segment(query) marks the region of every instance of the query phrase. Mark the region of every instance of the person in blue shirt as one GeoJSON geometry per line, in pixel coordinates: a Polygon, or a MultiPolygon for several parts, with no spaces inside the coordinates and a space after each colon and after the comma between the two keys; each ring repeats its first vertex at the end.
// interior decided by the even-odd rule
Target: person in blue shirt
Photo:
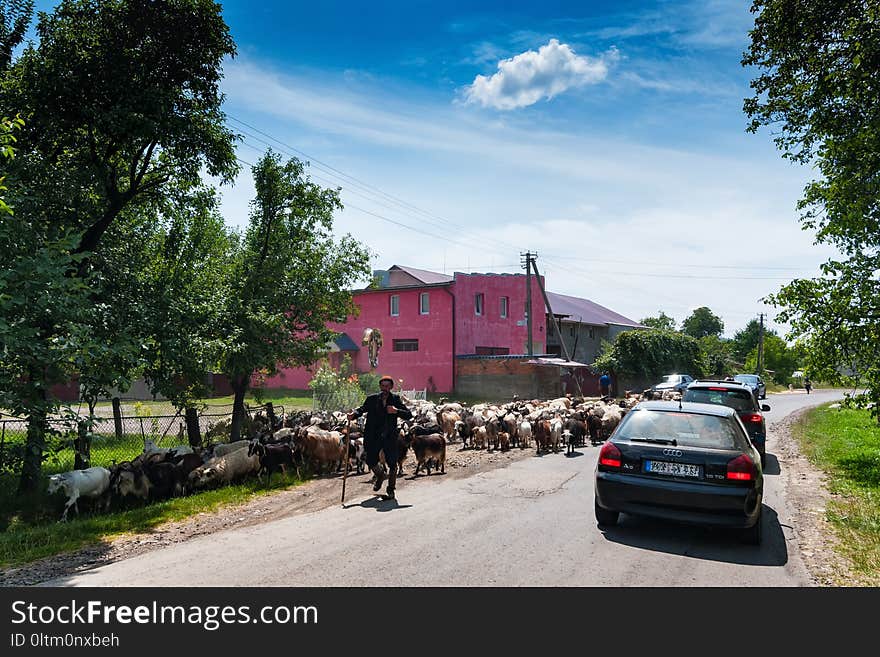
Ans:
{"type": "Polygon", "coordinates": [[[611,393],[611,377],[607,372],[603,372],[599,380],[600,392],[603,397],[608,397],[611,393]]]}

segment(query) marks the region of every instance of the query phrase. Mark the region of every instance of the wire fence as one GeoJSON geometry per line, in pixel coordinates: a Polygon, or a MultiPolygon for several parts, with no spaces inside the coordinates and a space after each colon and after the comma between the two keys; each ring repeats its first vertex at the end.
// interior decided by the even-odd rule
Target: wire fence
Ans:
{"type": "MultiPolygon", "coordinates": [[[[359,407],[363,401],[365,394],[358,390],[351,390],[344,389],[326,393],[313,392],[313,400],[312,411],[344,411],[359,407]]],[[[397,393],[409,400],[427,400],[427,389],[421,390],[402,390],[397,393]]]]}
{"type": "Polygon", "coordinates": [[[359,390],[351,390],[343,389],[327,393],[321,393],[315,392],[313,395],[313,404],[312,409],[315,411],[344,411],[359,407],[363,400],[364,394],[359,390]]]}
{"type": "MultiPolygon", "coordinates": [[[[143,452],[148,440],[161,449],[190,445],[184,413],[179,411],[169,414],[120,415],[118,425],[110,410],[110,416],[96,413],[85,433],[89,447],[88,454],[89,465],[107,467],[133,458],[143,452]]],[[[76,420],[53,418],[48,421],[48,432],[45,436],[43,470],[46,474],[71,470],[75,467],[77,443],[80,429],[76,420]]],[[[0,478],[18,476],[27,440],[28,421],[20,418],[0,419],[0,478]]],[[[204,412],[196,414],[202,444],[228,442],[231,432],[233,406],[229,404],[210,406],[204,412]]],[[[254,416],[260,413],[268,415],[269,406],[247,406],[242,428],[242,437],[248,437],[254,416]]],[[[283,405],[272,406],[273,411],[278,417],[284,414],[283,405]]]]}

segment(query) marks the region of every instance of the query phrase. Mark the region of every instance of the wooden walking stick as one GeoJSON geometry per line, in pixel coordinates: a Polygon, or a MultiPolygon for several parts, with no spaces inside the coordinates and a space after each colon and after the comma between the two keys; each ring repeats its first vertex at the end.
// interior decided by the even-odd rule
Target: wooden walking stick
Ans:
{"type": "Polygon", "coordinates": [[[352,421],[346,418],[346,425],[344,441],[344,460],[345,458],[342,489],[341,504],[344,507],[345,490],[348,470],[349,470],[350,454],[350,445],[349,441],[350,423],[352,421]]]}

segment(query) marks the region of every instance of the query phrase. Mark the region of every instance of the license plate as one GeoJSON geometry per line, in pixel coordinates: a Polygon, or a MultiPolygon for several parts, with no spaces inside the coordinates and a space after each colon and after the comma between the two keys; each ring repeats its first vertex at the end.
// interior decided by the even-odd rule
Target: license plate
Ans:
{"type": "Polygon", "coordinates": [[[698,465],[683,463],[647,460],[644,462],[645,472],[674,476],[698,478],[701,477],[702,468],[698,465]]]}

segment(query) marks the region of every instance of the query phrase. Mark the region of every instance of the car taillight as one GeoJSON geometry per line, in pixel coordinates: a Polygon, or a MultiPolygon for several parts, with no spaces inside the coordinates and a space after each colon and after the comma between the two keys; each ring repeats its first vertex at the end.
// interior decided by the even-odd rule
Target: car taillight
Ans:
{"type": "Polygon", "coordinates": [[[599,459],[599,463],[604,466],[617,468],[621,467],[622,455],[619,449],[612,442],[605,442],[600,450],[599,459]]]}
{"type": "Polygon", "coordinates": [[[763,421],[763,416],[759,414],[750,414],[742,416],[743,421],[748,422],[759,423],[763,421]]]}
{"type": "Polygon", "coordinates": [[[755,479],[757,475],[755,464],[747,455],[743,454],[728,462],[726,477],[731,480],[748,481],[755,479]]]}

